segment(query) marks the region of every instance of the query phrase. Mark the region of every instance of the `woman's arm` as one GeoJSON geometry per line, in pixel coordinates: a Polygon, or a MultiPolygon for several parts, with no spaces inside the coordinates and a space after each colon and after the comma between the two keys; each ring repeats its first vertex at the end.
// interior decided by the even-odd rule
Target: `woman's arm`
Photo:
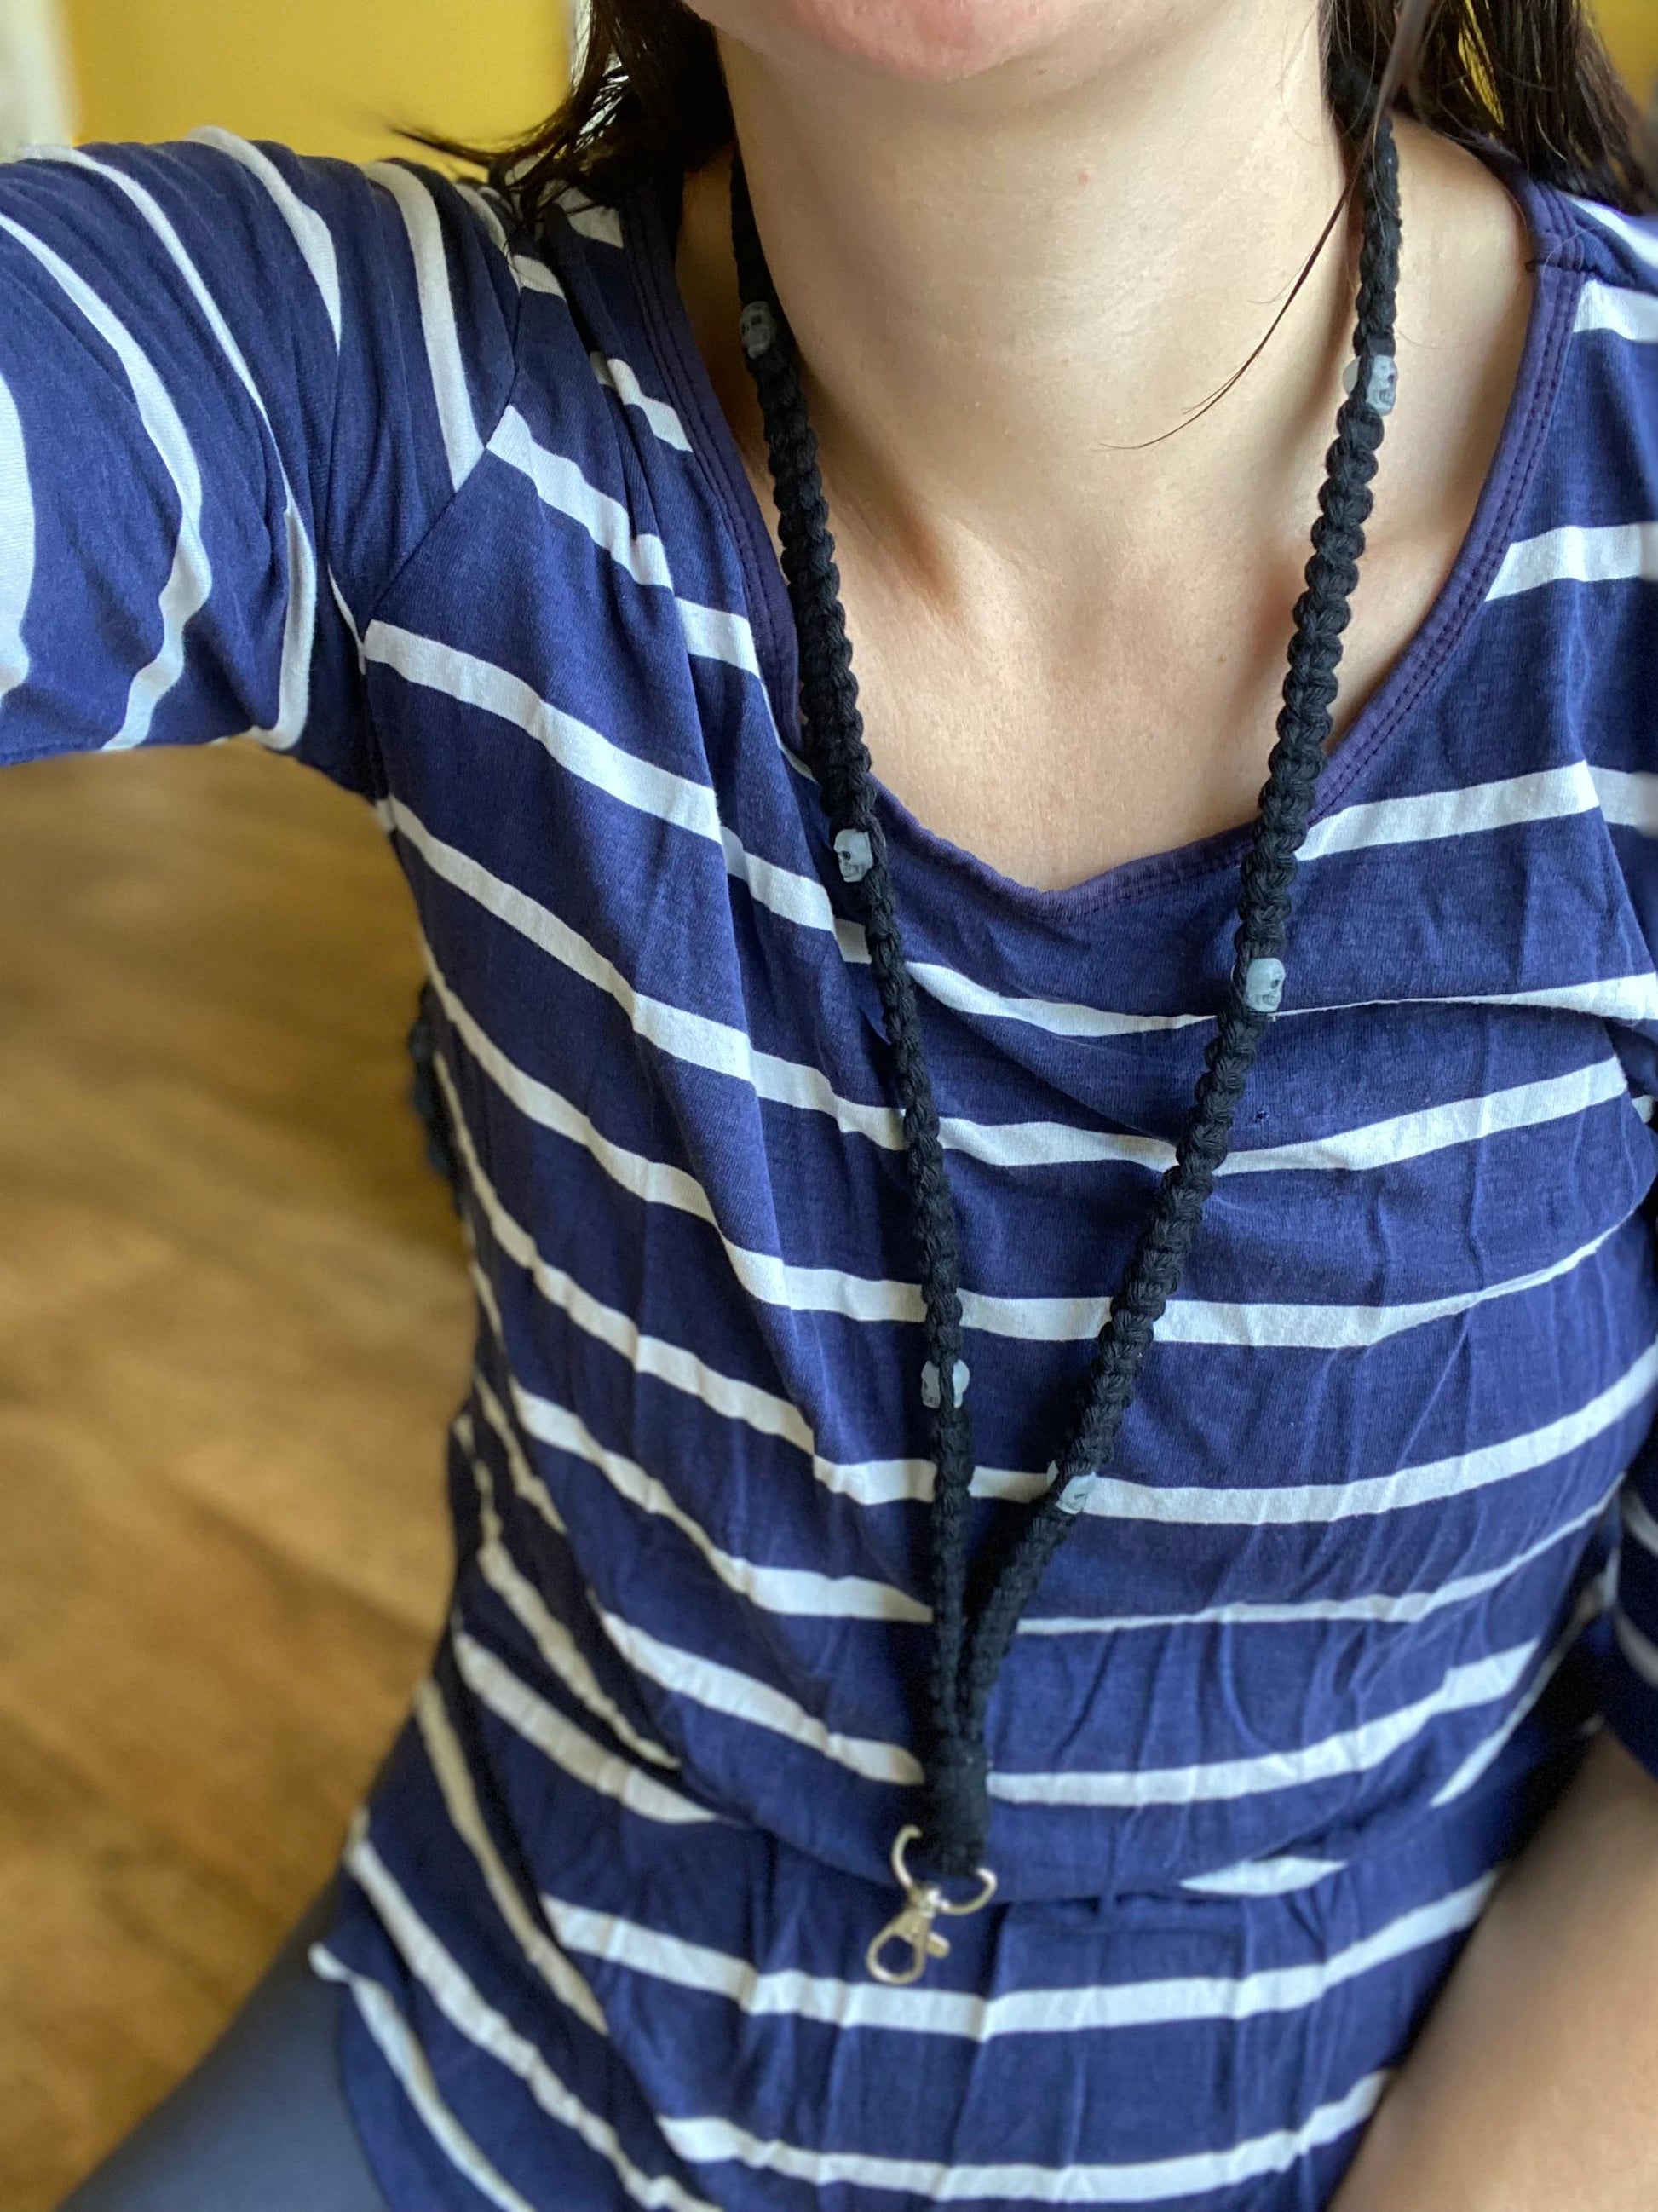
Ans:
{"type": "Polygon", "coordinates": [[[1419,2040],[1386,2098],[1331,2212],[1655,2212],[1658,2196],[1658,1784],[1607,1734],[1601,1735],[1570,1790],[1499,1888],[1419,2040]]]}

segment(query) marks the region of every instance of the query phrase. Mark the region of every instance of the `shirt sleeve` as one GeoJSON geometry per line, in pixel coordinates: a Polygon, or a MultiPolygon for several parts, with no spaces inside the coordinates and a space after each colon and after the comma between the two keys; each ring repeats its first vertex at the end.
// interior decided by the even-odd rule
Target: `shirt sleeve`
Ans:
{"type": "Polygon", "coordinates": [[[46,151],[0,168],[0,761],[250,734],[361,792],[380,788],[356,645],[375,602],[471,474],[507,399],[513,377],[518,290],[484,209],[459,188],[406,164],[360,170],[207,132],[181,145],[46,151]]]}

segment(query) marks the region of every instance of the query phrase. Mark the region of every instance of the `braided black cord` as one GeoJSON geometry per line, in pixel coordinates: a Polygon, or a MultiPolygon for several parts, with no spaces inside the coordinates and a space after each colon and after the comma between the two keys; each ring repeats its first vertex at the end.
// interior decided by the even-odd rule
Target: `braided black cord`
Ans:
{"type": "Polygon", "coordinates": [[[779,513],[783,562],[799,635],[804,744],[832,828],[866,836],[868,866],[860,881],[871,958],[893,1055],[916,1219],[927,1355],[942,1385],[934,1423],[932,1724],[922,1826],[926,1855],[939,1875],[970,1876],[981,1861],[989,1815],[985,1723],[989,1698],[1025,1607],[1052,1558],[1079,1517],[1078,1493],[1108,1460],[1158,1321],[1175,1292],[1228,1146],[1233,1118],[1270,1016],[1245,994],[1252,964],[1278,960],[1287,939],[1291,889],[1329,735],[1339,664],[1384,425],[1373,398],[1372,363],[1391,359],[1400,234],[1396,146],[1382,118],[1366,155],[1366,196],[1355,340],[1356,385],[1338,417],[1289,659],[1282,710],[1242,884],[1233,975],[1175,1157],[1090,1362],[1071,1432],[1044,1496],[1031,1508],[969,1623],[965,1522],[974,1464],[970,1425],[952,1385],[961,1336],[957,1228],[912,979],[903,959],[881,824],[877,815],[824,497],[794,349],[765,264],[739,161],[732,174],[732,234],[744,311],[744,341],[764,418],[779,513]]]}
{"type": "Polygon", "coordinates": [[[741,294],[748,313],[744,342],[764,418],[778,512],[782,562],[799,633],[803,752],[819,786],[832,836],[854,830],[869,839],[870,865],[862,880],[865,933],[894,1064],[917,1237],[926,1355],[939,1383],[932,1438],[936,1472],[932,1520],[932,1696],[936,1733],[953,1713],[965,1639],[966,1517],[975,1459],[969,1417],[954,1385],[962,1346],[957,1231],[930,1074],[922,1048],[914,986],[904,958],[887,862],[884,833],[876,809],[827,507],[794,348],[764,261],[740,160],[734,164],[732,191],[732,234],[741,294]],[[755,333],[755,309],[772,319],[755,333]]]}
{"type": "Polygon", "coordinates": [[[1271,1016],[1248,1005],[1242,983],[1254,961],[1280,957],[1287,939],[1293,880],[1330,734],[1344,632],[1349,624],[1384,422],[1370,399],[1372,362],[1394,355],[1394,319],[1401,234],[1396,144],[1385,121],[1376,135],[1366,203],[1355,339],[1356,387],[1339,411],[1315,525],[1304,592],[1297,603],[1282,707],[1250,848],[1244,860],[1232,979],[1185,1127],[1121,1293],[1096,1346],[1078,1416],[1052,1480],[1010,1551],[975,1624],[963,1695],[965,1728],[981,1735],[987,1702],[1024,1607],[1047,1565],[1079,1516],[1059,1504],[1070,1481],[1096,1474],[1108,1460],[1157,1322],[1177,1288],[1205,1206],[1228,1150],[1232,1120],[1271,1016]]]}

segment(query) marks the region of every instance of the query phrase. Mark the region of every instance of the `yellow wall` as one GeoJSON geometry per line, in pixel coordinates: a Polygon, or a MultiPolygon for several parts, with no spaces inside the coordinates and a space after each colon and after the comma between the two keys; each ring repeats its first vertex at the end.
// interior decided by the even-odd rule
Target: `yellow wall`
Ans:
{"type": "Polygon", "coordinates": [[[1609,46],[1644,105],[1658,90],[1658,0],[1596,0],[1597,11],[1609,46]]]}
{"type": "Polygon", "coordinates": [[[391,126],[415,124],[461,137],[498,137],[537,120],[556,103],[568,56],[565,0],[64,0],[75,64],[78,135],[84,138],[163,138],[210,122],[316,150],[367,159],[396,149],[391,126]]]}
{"type": "MultiPolygon", "coordinates": [[[[64,0],[74,53],[80,136],[161,138],[207,121],[288,141],[308,149],[367,157],[392,147],[387,124],[419,123],[459,136],[497,137],[521,127],[551,108],[562,82],[568,49],[566,0],[64,0]]],[[[1658,0],[1594,0],[1611,46],[1644,103],[1658,85],[1658,0]]]]}

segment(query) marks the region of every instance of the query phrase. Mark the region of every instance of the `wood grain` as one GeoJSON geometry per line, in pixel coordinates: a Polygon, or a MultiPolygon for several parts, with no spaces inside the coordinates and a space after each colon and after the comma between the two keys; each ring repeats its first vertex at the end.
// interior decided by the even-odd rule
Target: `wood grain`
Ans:
{"type": "Polygon", "coordinates": [[[470,1317],[457,1231],[405,1104],[402,1044],[419,971],[410,901],[369,811],[301,769],[238,744],[204,752],[29,765],[0,780],[0,2207],[43,2212],[200,2053],[325,1874],[351,1807],[398,1722],[440,1620],[450,1559],[441,1498],[441,1436],[465,1374],[470,1317]]]}

